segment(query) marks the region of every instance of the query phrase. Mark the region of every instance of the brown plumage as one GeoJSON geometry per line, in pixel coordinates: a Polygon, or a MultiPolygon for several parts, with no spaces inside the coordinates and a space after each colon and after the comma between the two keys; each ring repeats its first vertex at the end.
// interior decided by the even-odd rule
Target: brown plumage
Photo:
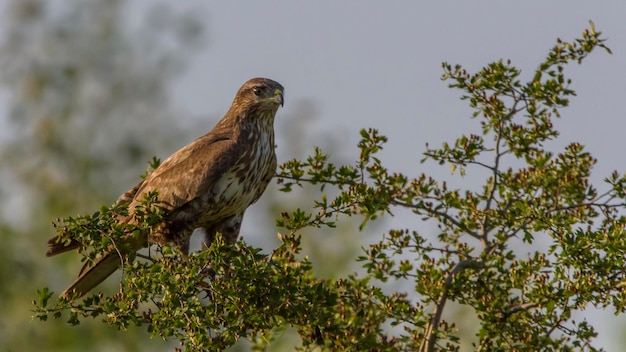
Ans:
{"type": "MultiPolygon", "coordinates": [[[[254,78],[245,83],[239,90],[229,110],[211,131],[174,153],[141,182],[119,198],[118,203],[128,204],[130,213],[149,191],[157,190],[160,204],[167,212],[164,220],[149,238],[125,239],[135,251],[144,248],[150,243],[172,244],[187,255],[189,248],[189,240],[194,229],[204,228],[207,244],[212,241],[216,232],[221,233],[227,243],[232,244],[237,240],[244,213],[248,206],[257,201],[275,173],[276,165],[273,124],[276,111],[283,103],[284,88],[277,82],[263,78],[254,78]]],[[[71,299],[81,297],[117,270],[123,261],[117,252],[113,251],[90,266],[83,267],[78,277],[61,295],[71,299]]],[[[48,257],[80,247],[78,241],[64,245],[55,237],[49,240],[48,257]]],[[[119,221],[128,221],[129,217],[119,221]]]]}

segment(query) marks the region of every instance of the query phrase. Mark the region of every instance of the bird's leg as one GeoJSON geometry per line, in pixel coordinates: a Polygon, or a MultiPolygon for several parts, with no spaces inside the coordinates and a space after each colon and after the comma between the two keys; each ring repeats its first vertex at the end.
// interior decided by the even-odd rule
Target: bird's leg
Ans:
{"type": "MultiPolygon", "coordinates": [[[[202,278],[199,282],[198,287],[206,294],[206,298],[213,300],[213,294],[210,285],[208,281],[214,281],[216,276],[216,272],[211,266],[210,262],[206,262],[201,271],[202,278]],[[205,281],[206,277],[210,280],[205,281]]],[[[195,230],[201,231],[204,235],[204,240],[202,245],[202,249],[208,249],[208,246],[214,241],[215,237],[215,227],[211,226],[212,227],[201,227],[195,230]]]]}
{"type": "Polygon", "coordinates": [[[187,239],[182,241],[178,243],[176,243],[176,246],[177,248],[181,253],[182,258],[185,259],[188,257],[189,252],[190,242],[189,237],[187,237],[187,239]]]}
{"type": "MultiPolygon", "coordinates": [[[[222,234],[225,243],[232,246],[236,241],[238,237],[243,217],[243,213],[240,213],[214,225],[201,228],[205,237],[203,245],[207,248],[215,241],[215,237],[218,232],[222,234]]],[[[207,263],[205,267],[201,272],[212,281],[216,278],[216,271],[211,267],[212,263],[207,263]]],[[[209,286],[201,285],[210,297],[209,286]]]]}
{"type": "MultiPolygon", "coordinates": [[[[206,245],[208,240],[213,241],[216,231],[222,234],[225,243],[231,245],[235,244],[239,236],[240,229],[243,219],[244,212],[242,212],[226,219],[220,223],[215,226],[215,230],[205,233],[205,243],[206,245]]],[[[209,241],[208,245],[210,245],[209,241]]]]}
{"type": "Polygon", "coordinates": [[[202,247],[203,249],[207,249],[215,240],[216,229],[215,225],[210,227],[204,227],[200,228],[204,236],[204,241],[203,239],[202,247]]]}

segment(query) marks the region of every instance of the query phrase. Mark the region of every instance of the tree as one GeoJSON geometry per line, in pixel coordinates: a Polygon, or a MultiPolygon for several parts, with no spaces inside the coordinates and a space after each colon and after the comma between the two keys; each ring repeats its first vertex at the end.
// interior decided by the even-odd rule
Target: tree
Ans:
{"type": "MultiPolygon", "coordinates": [[[[261,350],[285,326],[294,326],[302,339],[302,349],[414,351],[459,350],[461,342],[454,321],[443,320],[442,312],[452,302],[472,308],[480,324],[475,349],[488,351],[591,350],[596,331],[586,321],[575,322],[571,314],[590,306],[624,312],[625,219],[626,176],[615,171],[597,188],[589,179],[595,159],[576,142],[559,151],[548,149],[548,142],[559,136],[552,123],[574,94],[564,70],[570,62],[582,62],[596,47],[611,52],[593,24],[572,42],[558,40],[528,82],[521,81],[520,70],[507,61],[495,61],[472,75],[458,65],[443,64],[443,79],[462,92],[482,130],[479,134],[464,135],[453,142],[425,150],[423,160],[450,165],[457,176],[488,172],[483,186],[452,189],[423,173],[414,178],[387,169],[377,155],[388,139],[374,129],[361,129],[360,154],[354,165],[333,165],[319,148],[305,160],[290,160],[279,167],[278,181],[285,193],[305,183],[319,185],[322,191],[334,189],[332,198],[323,193],[314,201],[315,211],[285,210],[275,224],[283,229],[278,247],[267,255],[241,241],[231,248],[219,240],[184,260],[169,247],[156,247],[140,259],[126,261],[120,291],[112,296],[95,293],[78,303],[58,298],[46,288],[40,290],[34,313],[39,319],[66,317],[71,324],[77,324],[85,317],[99,317],[121,330],[133,325],[146,325],[150,335],[179,340],[183,350],[220,350],[245,337],[261,350]],[[381,240],[365,249],[358,259],[366,273],[337,279],[317,279],[312,273],[312,264],[301,255],[300,232],[309,227],[333,227],[349,217],[360,216],[362,229],[380,216],[392,216],[394,208],[409,208],[420,221],[436,221],[439,231],[433,238],[415,229],[389,229],[381,240]],[[386,292],[380,288],[383,282],[410,282],[415,292],[386,292]],[[522,244],[527,253],[513,249],[522,244]],[[547,241],[547,248],[535,245],[547,241]]],[[[84,252],[85,260],[91,260],[127,231],[149,231],[152,221],[159,216],[158,193],[147,196],[138,228],[119,228],[113,217],[122,208],[104,207],[96,214],[64,219],[56,224],[58,233],[79,240],[92,250],[84,252]]]]}
{"type": "Polygon", "coordinates": [[[167,98],[169,84],[178,76],[189,54],[195,49],[202,34],[202,27],[193,15],[145,4],[145,12],[132,26],[128,23],[129,1],[107,1],[53,2],[42,0],[16,0],[3,2],[0,38],[0,81],[5,112],[2,116],[3,137],[0,143],[0,172],[2,176],[0,218],[3,245],[0,249],[0,287],[0,339],[3,350],[56,350],[73,351],[115,349],[128,351],[147,350],[156,343],[140,342],[132,332],[121,336],[114,331],[104,331],[94,322],[68,331],[62,321],[37,327],[29,319],[30,300],[23,293],[37,289],[42,280],[60,285],[71,276],[64,261],[48,261],[41,254],[50,235],[50,221],[56,217],[83,212],[118,196],[119,189],[130,187],[151,155],[174,149],[183,135],[188,135],[175,118],[180,116],[167,98]]]}

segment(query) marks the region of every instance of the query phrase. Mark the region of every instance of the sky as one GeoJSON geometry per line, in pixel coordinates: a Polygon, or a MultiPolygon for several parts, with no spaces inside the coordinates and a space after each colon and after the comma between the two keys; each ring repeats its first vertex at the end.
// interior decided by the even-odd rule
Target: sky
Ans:
{"type": "MultiPolygon", "coordinates": [[[[572,65],[566,69],[579,96],[572,99],[556,127],[562,132],[558,143],[581,142],[598,160],[592,179],[598,183],[613,170],[625,171],[623,134],[626,128],[622,104],[626,95],[626,1],[479,1],[475,2],[361,1],[295,1],[221,2],[183,1],[184,5],[204,17],[207,30],[205,49],[194,57],[175,89],[176,102],[197,125],[206,122],[207,130],[221,117],[239,86],[249,78],[263,76],[279,81],[285,88],[285,108],[278,113],[276,124],[279,162],[294,156],[285,136],[291,130],[288,117],[297,115],[304,107],[312,108],[314,119],[301,139],[315,145],[314,137],[322,135],[342,147],[328,152],[354,160],[360,128],[375,127],[390,138],[382,157],[389,168],[412,175],[425,172],[434,176],[451,177],[449,168],[419,162],[427,144],[436,146],[477,128],[477,122],[469,119],[471,111],[459,97],[459,92],[447,88],[446,82],[441,81],[441,63],[463,64],[471,73],[497,59],[510,59],[528,78],[558,38],[571,40],[580,36],[591,19],[608,40],[613,56],[601,51],[594,52],[583,65],[572,65]]],[[[586,317],[601,332],[596,344],[610,351],[620,351],[625,318],[615,318],[610,312],[592,312],[586,317]]],[[[481,181],[468,175],[461,182],[481,181]]],[[[400,223],[407,219],[393,219],[400,223]]]]}
{"type": "MultiPolygon", "coordinates": [[[[580,141],[599,159],[598,173],[618,167],[614,161],[623,151],[616,145],[625,122],[618,113],[618,105],[626,92],[623,82],[626,62],[623,56],[626,48],[626,2],[603,2],[601,6],[580,2],[515,2],[485,1],[477,3],[436,4],[400,1],[392,2],[357,1],[335,2],[327,1],[305,2],[294,1],[246,2],[213,2],[187,1],[189,7],[206,14],[207,37],[205,49],[193,59],[184,76],[176,85],[177,99],[190,115],[200,119],[221,117],[238,86],[251,77],[262,76],[277,80],[286,87],[286,106],[279,114],[276,128],[280,137],[283,116],[297,114],[302,105],[308,103],[314,107],[316,129],[351,146],[357,144],[359,128],[372,127],[391,138],[386,151],[392,157],[389,163],[410,172],[419,172],[424,166],[417,162],[426,142],[436,145],[445,140],[451,140],[477,125],[467,117],[471,112],[459,98],[459,92],[447,88],[447,83],[441,81],[441,62],[459,63],[472,72],[495,60],[508,58],[529,77],[558,37],[565,40],[577,38],[592,19],[598,30],[603,31],[614,54],[595,51],[583,66],[572,65],[568,70],[579,97],[575,98],[559,124],[564,141],[580,141]]],[[[289,157],[288,145],[279,145],[279,156],[289,157]]]]}

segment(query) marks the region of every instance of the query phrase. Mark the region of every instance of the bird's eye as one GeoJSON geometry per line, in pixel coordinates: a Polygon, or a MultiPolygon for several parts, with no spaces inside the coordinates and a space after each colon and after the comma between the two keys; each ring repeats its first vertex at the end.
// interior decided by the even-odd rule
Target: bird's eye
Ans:
{"type": "Polygon", "coordinates": [[[253,88],[253,91],[255,95],[260,96],[262,92],[263,91],[261,87],[257,87],[253,88]]]}

